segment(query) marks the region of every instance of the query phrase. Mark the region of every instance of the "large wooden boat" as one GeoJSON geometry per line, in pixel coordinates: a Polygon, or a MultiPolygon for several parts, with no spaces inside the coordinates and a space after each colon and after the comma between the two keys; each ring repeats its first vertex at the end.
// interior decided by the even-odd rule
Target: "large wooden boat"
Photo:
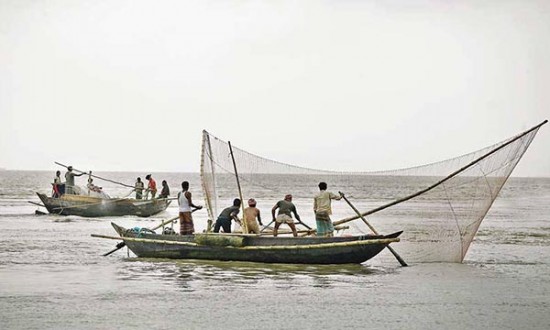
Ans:
{"type": "Polygon", "coordinates": [[[102,198],[90,196],[65,194],[60,197],[50,197],[41,193],[36,193],[49,213],[53,214],[68,215],[74,215],[86,217],[120,216],[129,215],[133,215],[143,217],[147,217],[164,211],[170,203],[170,200],[164,199],[149,199],[109,198],[102,198]]]}
{"type": "MultiPolygon", "coordinates": [[[[371,235],[328,237],[273,237],[254,235],[230,234],[219,234],[211,233],[188,235],[165,235],[131,229],[127,229],[112,223],[115,229],[128,248],[139,257],[150,258],[188,259],[276,263],[303,264],[339,264],[362,263],[374,257],[391,243],[400,241],[398,237],[402,232],[398,232],[388,235],[371,235]]],[[[116,238],[97,235],[93,235],[97,237],[116,238]]]]}

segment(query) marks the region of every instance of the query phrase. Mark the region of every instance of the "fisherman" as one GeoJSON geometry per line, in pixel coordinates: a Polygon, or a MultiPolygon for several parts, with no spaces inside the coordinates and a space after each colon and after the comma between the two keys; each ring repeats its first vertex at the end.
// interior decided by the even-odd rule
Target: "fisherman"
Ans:
{"type": "Polygon", "coordinates": [[[142,194],[144,187],[144,183],[142,182],[140,177],[138,177],[136,182],[135,185],[136,199],[142,199],[142,194]]]}
{"type": "Polygon", "coordinates": [[[334,228],[330,216],[332,213],[331,204],[331,200],[339,200],[343,197],[327,191],[327,183],[321,181],[318,186],[320,191],[314,198],[314,210],[316,222],[317,230],[317,236],[333,237],[334,228]]]}
{"type": "Polygon", "coordinates": [[[294,237],[297,237],[297,233],[295,225],[291,213],[294,213],[295,217],[298,221],[301,221],[295,206],[292,202],[292,194],[286,194],[283,200],[278,201],[272,209],[272,217],[275,224],[273,234],[275,238],[278,234],[278,228],[282,223],[286,223],[291,228],[294,237]],[[278,214],[275,218],[275,213],[278,208],[278,214]]]}
{"type": "Polygon", "coordinates": [[[53,192],[52,197],[54,198],[58,198],[62,196],[65,192],[65,184],[63,184],[60,177],[61,173],[59,170],[57,172],[56,170],[56,175],[54,179],[53,186],[53,192]]]}
{"type": "Polygon", "coordinates": [[[99,193],[101,193],[102,189],[102,187],[97,186],[93,183],[93,179],[90,177],[88,180],[87,188],[91,191],[99,193]]]}
{"type": "MultiPolygon", "coordinates": [[[[67,169],[69,170],[65,173],[66,185],[65,183],[66,194],[76,194],[75,184],[75,180],[74,177],[77,176],[81,176],[87,173],[83,172],[79,174],[75,174],[73,171],[73,167],[68,165],[67,169]]],[[[91,170],[90,173],[91,175],[91,170]]]]}
{"type": "Polygon", "coordinates": [[[256,207],[257,203],[256,203],[255,199],[251,198],[248,202],[249,207],[245,208],[244,213],[244,218],[246,222],[248,233],[253,233],[258,234],[260,233],[260,229],[258,225],[263,226],[261,219],[260,210],[256,207]],[[257,217],[258,221],[255,221],[257,217]]]}
{"type": "Polygon", "coordinates": [[[215,233],[219,233],[221,227],[225,233],[231,233],[231,221],[232,219],[239,223],[241,223],[237,216],[240,210],[241,203],[240,199],[236,198],[233,202],[233,205],[224,209],[220,214],[217,219],[215,224],[214,231],[215,233]]]}
{"type": "Polygon", "coordinates": [[[182,191],[178,193],[179,214],[180,226],[180,235],[192,235],[194,232],[194,225],[192,217],[192,208],[198,209],[202,209],[202,206],[198,205],[194,205],[192,201],[192,195],[189,191],[189,181],[183,181],[181,185],[182,187],[182,191]]]}
{"type": "Polygon", "coordinates": [[[146,176],[146,180],[148,180],[148,187],[147,187],[145,199],[148,199],[148,195],[150,191],[152,197],[150,198],[154,199],[157,191],[156,182],[152,177],[150,173],[146,176]]]}
{"type": "Polygon", "coordinates": [[[163,180],[162,183],[162,188],[161,192],[159,196],[159,198],[168,198],[170,194],[169,186],[168,185],[166,180],[163,180]]]}

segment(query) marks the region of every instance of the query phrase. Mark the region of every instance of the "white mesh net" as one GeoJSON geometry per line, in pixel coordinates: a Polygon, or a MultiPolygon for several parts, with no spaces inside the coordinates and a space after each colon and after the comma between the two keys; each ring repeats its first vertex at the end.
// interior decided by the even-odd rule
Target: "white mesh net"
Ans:
{"type": "MultiPolygon", "coordinates": [[[[232,148],[244,200],[252,197],[256,199],[264,217],[270,214],[271,207],[287,193],[291,193],[304,222],[316,227],[312,209],[313,197],[318,191],[317,185],[321,180],[328,183],[329,191],[345,193],[351,203],[365,215],[370,223],[381,233],[387,233],[404,230],[401,240],[395,247],[405,260],[413,262],[462,262],[471,243],[481,223],[504,184],[525,152],[538,131],[546,121],[531,129],[499,143],[459,157],[426,165],[405,169],[371,172],[345,172],[318,170],[286,164],[251,154],[234,146],[232,148]]],[[[232,160],[228,143],[204,131],[203,136],[201,167],[202,186],[210,219],[214,221],[221,210],[229,205],[233,199],[239,197],[232,160]]],[[[368,229],[350,207],[344,202],[334,202],[332,219],[335,225],[349,225],[352,233],[370,233],[368,229]]]]}

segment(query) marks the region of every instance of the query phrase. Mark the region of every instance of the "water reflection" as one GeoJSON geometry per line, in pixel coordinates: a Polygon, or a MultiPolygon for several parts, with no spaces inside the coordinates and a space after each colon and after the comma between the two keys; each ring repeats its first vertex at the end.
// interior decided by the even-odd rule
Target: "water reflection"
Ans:
{"type": "Polygon", "coordinates": [[[120,269],[119,275],[122,280],[151,280],[187,291],[202,290],[230,290],[236,288],[270,288],[289,289],[299,287],[319,287],[326,288],[348,286],[359,286],[363,287],[374,284],[374,277],[395,273],[397,268],[365,265],[305,265],[283,264],[268,264],[245,262],[208,261],[198,260],[179,260],[136,258],[128,258],[120,269]]]}

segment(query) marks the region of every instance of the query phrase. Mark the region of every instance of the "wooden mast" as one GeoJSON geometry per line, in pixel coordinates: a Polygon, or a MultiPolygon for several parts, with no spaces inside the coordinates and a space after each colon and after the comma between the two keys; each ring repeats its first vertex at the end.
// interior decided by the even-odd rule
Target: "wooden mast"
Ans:
{"type": "Polygon", "coordinates": [[[228,141],[229,148],[235,173],[239,193],[239,197],[241,201],[242,219],[241,225],[243,232],[243,234],[247,234],[248,230],[245,217],[244,216],[244,202],[241,188],[238,174],[235,160],[232,148],[231,143],[232,142],[228,141]]]}

